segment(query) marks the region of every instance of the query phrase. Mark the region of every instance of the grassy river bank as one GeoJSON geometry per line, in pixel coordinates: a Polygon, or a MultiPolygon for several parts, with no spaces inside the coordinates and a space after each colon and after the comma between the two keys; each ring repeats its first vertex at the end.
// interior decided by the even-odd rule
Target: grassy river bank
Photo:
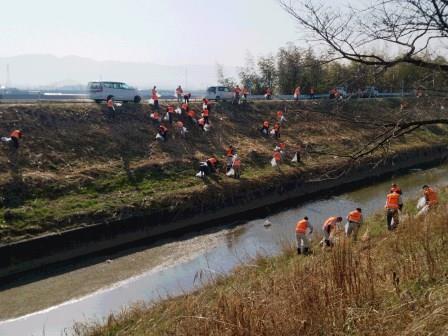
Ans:
{"type": "Polygon", "coordinates": [[[368,238],[355,243],[343,239],[330,251],[323,251],[315,245],[313,255],[306,257],[295,255],[295,246],[285,246],[282,254],[275,257],[259,257],[247,264],[237,268],[228,276],[207,277],[205,287],[193,293],[165,300],[152,306],[148,304],[136,305],[117,315],[111,316],[101,325],[78,325],[75,329],[75,334],[84,336],[117,335],[430,335],[442,335],[448,332],[448,258],[447,242],[448,214],[446,210],[447,190],[441,190],[442,201],[438,209],[424,218],[415,218],[415,202],[406,203],[403,218],[398,229],[391,233],[386,230],[384,214],[380,212],[366,221],[361,233],[368,231],[368,238]]]}
{"type": "MultiPolygon", "coordinates": [[[[368,122],[381,121],[395,121],[403,118],[399,99],[338,102],[332,101],[304,102],[297,104],[290,102],[254,102],[244,107],[221,103],[215,106],[211,114],[212,132],[204,133],[192,125],[187,125],[189,132],[185,140],[172,131],[168,142],[160,143],[154,140],[156,130],[149,120],[150,107],[143,105],[123,105],[115,121],[104,118],[104,107],[96,104],[70,104],[0,105],[2,121],[0,131],[5,134],[12,128],[21,128],[25,135],[20,149],[16,152],[3,145],[4,154],[0,159],[0,191],[2,196],[0,211],[0,244],[19,241],[49,233],[56,233],[97,223],[118,221],[140,217],[163,219],[165,223],[180,218],[188,218],[226,207],[230,201],[244,203],[250,193],[267,192],[295,180],[305,181],[330,177],[327,173],[350,164],[349,159],[332,154],[346,154],[363,147],[379,130],[368,122]],[[276,140],[260,136],[258,129],[263,120],[275,121],[276,111],[286,109],[287,122],[282,131],[281,141],[286,143],[287,158],[304,145],[307,149],[301,164],[293,164],[288,160],[277,170],[268,165],[276,140]],[[220,174],[204,180],[195,177],[199,161],[216,154],[222,163],[227,144],[235,146],[242,160],[243,168],[241,180],[235,180],[220,174]]],[[[423,127],[399,138],[387,147],[389,154],[429,148],[447,144],[447,128],[441,125],[423,127]]],[[[403,120],[415,119],[422,115],[435,118],[443,112],[444,101],[409,99],[403,120]]],[[[378,160],[378,153],[364,158],[369,162],[378,160]]],[[[192,107],[197,111],[201,110],[198,104],[192,107]]]]}

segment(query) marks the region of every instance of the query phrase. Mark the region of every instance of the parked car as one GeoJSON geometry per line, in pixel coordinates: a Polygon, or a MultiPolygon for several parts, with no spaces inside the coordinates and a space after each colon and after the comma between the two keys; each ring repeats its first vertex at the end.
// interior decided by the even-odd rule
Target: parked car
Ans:
{"type": "Polygon", "coordinates": [[[111,82],[102,81],[98,82],[89,82],[88,85],[89,97],[97,102],[105,101],[111,98],[111,97],[115,100],[126,102],[134,101],[132,102],[137,103],[141,102],[141,97],[140,92],[136,89],[122,82],[111,82]]]}
{"type": "Polygon", "coordinates": [[[361,97],[364,98],[373,98],[378,96],[379,94],[379,92],[377,88],[373,86],[367,86],[363,91],[361,97]]]}
{"type": "Polygon", "coordinates": [[[205,98],[209,99],[218,100],[232,100],[233,98],[233,92],[229,87],[221,86],[212,86],[207,89],[205,98]]]}

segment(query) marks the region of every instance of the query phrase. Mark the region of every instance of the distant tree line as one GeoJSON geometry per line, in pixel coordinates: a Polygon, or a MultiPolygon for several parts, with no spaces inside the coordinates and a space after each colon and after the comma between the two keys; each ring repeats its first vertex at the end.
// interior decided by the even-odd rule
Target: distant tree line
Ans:
{"type": "MultiPolygon", "coordinates": [[[[222,65],[217,66],[219,84],[233,87],[238,84],[248,86],[252,94],[264,94],[267,87],[272,87],[276,94],[292,94],[297,86],[301,87],[303,93],[308,93],[312,86],[317,93],[327,93],[330,88],[343,85],[349,92],[355,92],[369,86],[376,86],[382,92],[390,92],[411,91],[418,88],[429,90],[444,92],[448,89],[448,73],[432,68],[418,67],[408,63],[399,63],[389,68],[381,66],[374,66],[350,60],[338,60],[329,62],[315,53],[312,49],[303,49],[291,43],[279,49],[275,55],[262,56],[256,59],[249,54],[244,65],[239,69],[239,81],[233,78],[225,77],[222,65]]],[[[446,58],[439,56],[433,59],[429,57],[421,57],[422,61],[434,64],[446,64],[446,58]]]]}

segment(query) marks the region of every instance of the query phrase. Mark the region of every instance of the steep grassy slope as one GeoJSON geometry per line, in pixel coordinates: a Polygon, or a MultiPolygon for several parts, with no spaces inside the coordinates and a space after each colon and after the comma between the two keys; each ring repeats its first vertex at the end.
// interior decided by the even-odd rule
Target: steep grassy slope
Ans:
{"type": "MultiPolygon", "coordinates": [[[[444,102],[436,103],[422,100],[409,102],[406,111],[400,113],[399,100],[383,100],[361,100],[339,105],[328,101],[303,103],[263,102],[252,103],[246,106],[234,106],[223,103],[216,105],[211,114],[212,132],[206,133],[186,122],[189,132],[185,140],[171,129],[170,141],[164,143],[155,142],[156,128],[149,119],[150,107],[143,105],[129,105],[121,107],[115,120],[106,119],[104,106],[93,104],[0,105],[0,133],[6,135],[11,129],[21,128],[25,134],[19,151],[15,151],[6,144],[1,144],[4,155],[0,157],[0,191],[2,195],[0,213],[0,242],[14,241],[48,232],[53,232],[106,220],[112,220],[158,213],[167,209],[175,209],[187,217],[214,200],[224,200],[231,192],[239,193],[256,188],[262,184],[279,184],[293,176],[307,178],[325,173],[329,166],[344,165],[347,159],[318,153],[347,153],[361,146],[379,131],[369,125],[368,121],[410,119],[424,112],[429,116],[439,116],[444,111],[439,108],[444,102]],[[287,162],[278,170],[272,168],[269,163],[275,143],[274,139],[262,137],[257,130],[263,120],[275,121],[276,111],[285,109],[288,121],[282,131],[282,139],[287,145],[287,157],[291,157],[301,144],[306,146],[307,154],[302,164],[296,165],[287,162]],[[243,177],[239,182],[221,174],[205,180],[194,177],[199,162],[215,154],[221,160],[228,143],[237,148],[243,162],[243,177]],[[367,122],[363,124],[354,123],[350,120],[367,122]]],[[[447,142],[446,129],[442,126],[431,126],[401,138],[393,145],[392,150],[422,147],[447,142]]],[[[198,112],[200,107],[197,103],[193,108],[198,112]]],[[[225,203],[217,203],[212,206],[221,206],[225,203]]]]}

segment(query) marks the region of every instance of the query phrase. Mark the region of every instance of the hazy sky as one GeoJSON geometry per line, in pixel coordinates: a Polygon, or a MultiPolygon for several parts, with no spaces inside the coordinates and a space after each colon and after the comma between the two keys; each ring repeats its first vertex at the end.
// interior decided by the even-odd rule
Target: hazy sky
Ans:
{"type": "Polygon", "coordinates": [[[210,64],[243,65],[247,51],[257,56],[274,52],[289,41],[301,44],[299,32],[294,22],[280,7],[276,0],[127,0],[19,0],[9,1],[3,0],[1,4],[0,31],[0,57],[24,54],[52,54],[58,56],[75,55],[100,60],[134,61],[173,65],[178,64],[210,64]]]}

